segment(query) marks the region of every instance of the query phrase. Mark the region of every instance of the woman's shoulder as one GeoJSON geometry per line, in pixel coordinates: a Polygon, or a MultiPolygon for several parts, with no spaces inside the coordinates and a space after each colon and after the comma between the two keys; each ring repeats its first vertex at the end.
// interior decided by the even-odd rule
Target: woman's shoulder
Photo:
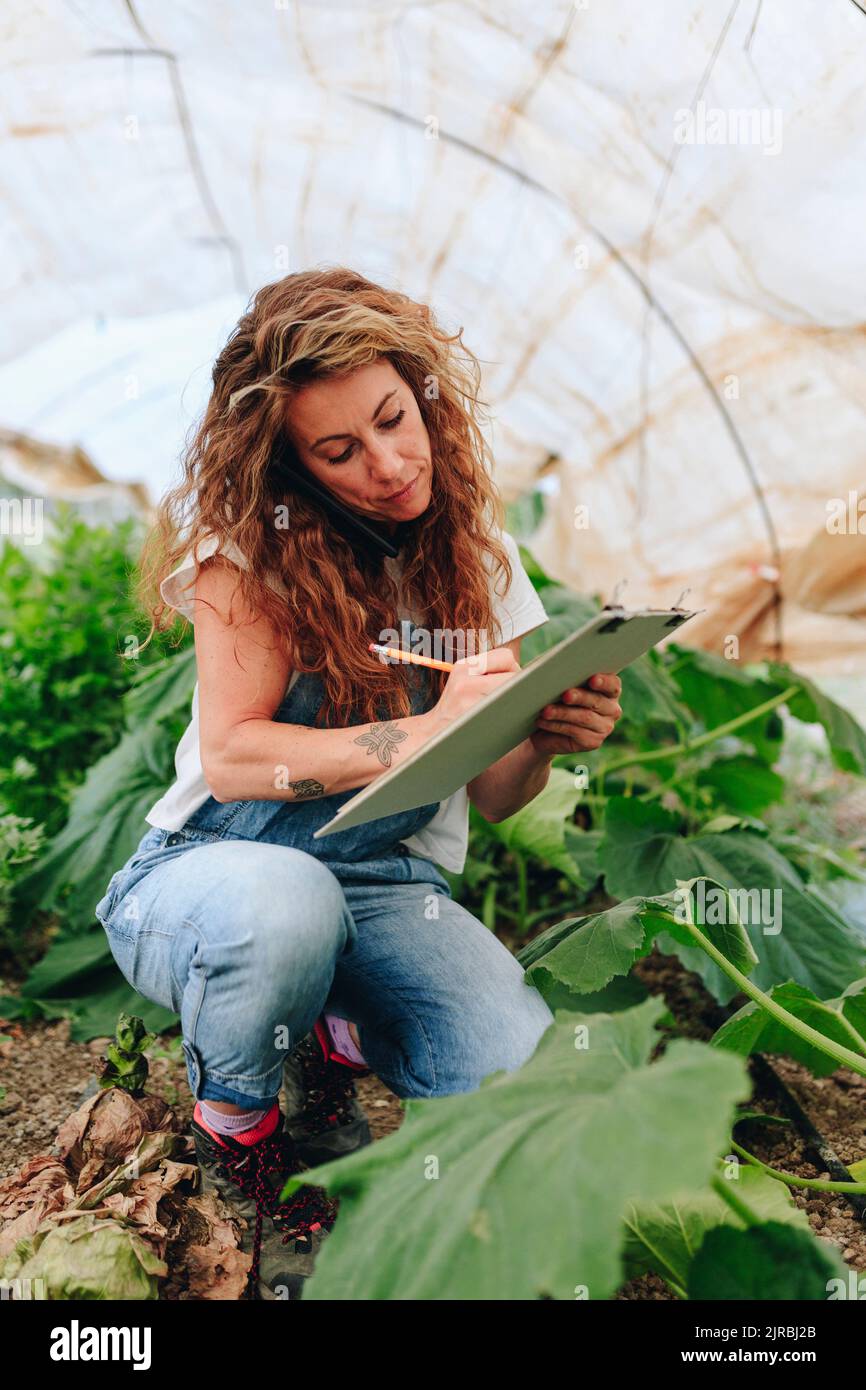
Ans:
{"type": "MultiPolygon", "coordinates": [[[[207,533],[192,547],[188,549],[180,563],[160,584],[160,593],[165,603],[175,609],[190,621],[194,623],[195,582],[198,570],[204,561],[218,553],[239,567],[249,569],[248,559],[241,549],[228,537],[221,539],[214,533],[207,533]]],[[[284,592],[284,588],[276,576],[269,574],[264,577],[275,590],[284,592]]]]}

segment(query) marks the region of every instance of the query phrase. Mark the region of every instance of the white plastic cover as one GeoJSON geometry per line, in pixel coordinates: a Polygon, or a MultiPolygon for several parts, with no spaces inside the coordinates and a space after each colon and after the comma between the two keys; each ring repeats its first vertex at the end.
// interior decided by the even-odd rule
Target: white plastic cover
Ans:
{"type": "Polygon", "coordinates": [[[866,84],[863,80],[866,18],[857,0],[576,0],[414,2],[352,0],[6,0],[5,29],[3,319],[0,424],[50,440],[82,443],[107,475],[130,481],[150,465],[152,496],[166,486],[183,436],[177,407],[195,378],[183,428],[201,403],[219,327],[227,329],[257,285],[304,266],[344,262],[430,302],[484,360],[499,484],[510,499],[545,477],[558,483],[533,549],[557,578],[606,595],[625,577],[625,602],[672,604],[688,586],[688,604],[708,610],[688,631],[714,649],[735,633],[744,657],[770,654],[781,631],[784,657],[808,670],[863,671],[866,606],[866,274],[866,84]],[[150,319],[159,329],[94,363],[94,320],[150,319]]]}

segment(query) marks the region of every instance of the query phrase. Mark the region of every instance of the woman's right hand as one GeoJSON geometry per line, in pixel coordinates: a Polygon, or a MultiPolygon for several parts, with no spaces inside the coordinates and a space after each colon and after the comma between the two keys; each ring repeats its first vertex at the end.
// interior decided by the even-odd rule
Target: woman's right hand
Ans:
{"type": "Polygon", "coordinates": [[[456,661],[438,701],[429,712],[432,732],[439,731],[470,710],[482,699],[510,680],[522,668],[509,647],[499,647],[456,661]]]}

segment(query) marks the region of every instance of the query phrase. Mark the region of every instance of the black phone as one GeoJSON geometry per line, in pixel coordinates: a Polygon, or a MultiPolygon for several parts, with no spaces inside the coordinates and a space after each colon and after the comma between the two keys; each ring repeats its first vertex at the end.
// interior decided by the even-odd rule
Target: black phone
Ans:
{"type": "Polygon", "coordinates": [[[332,493],[295,458],[289,467],[282,449],[277,449],[274,454],[273,463],[277,472],[287,488],[319,503],[334,525],[356,549],[360,548],[395,559],[399,553],[399,548],[389,534],[372,520],[365,520],[332,493]]]}

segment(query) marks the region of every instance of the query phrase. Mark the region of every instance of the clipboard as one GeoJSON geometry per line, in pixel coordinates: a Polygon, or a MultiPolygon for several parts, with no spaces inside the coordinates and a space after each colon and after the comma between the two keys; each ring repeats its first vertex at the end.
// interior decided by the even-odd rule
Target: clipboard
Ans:
{"type": "Polygon", "coordinates": [[[539,712],[548,704],[557,702],[565,688],[582,684],[595,672],[619,672],[695,615],[698,610],[628,610],[610,605],[554,646],[536,657],[505,683],[427,741],[406,760],[375,779],[344,804],[331,820],[314,832],[313,839],[448,798],[530,735],[535,729],[539,712]]]}

